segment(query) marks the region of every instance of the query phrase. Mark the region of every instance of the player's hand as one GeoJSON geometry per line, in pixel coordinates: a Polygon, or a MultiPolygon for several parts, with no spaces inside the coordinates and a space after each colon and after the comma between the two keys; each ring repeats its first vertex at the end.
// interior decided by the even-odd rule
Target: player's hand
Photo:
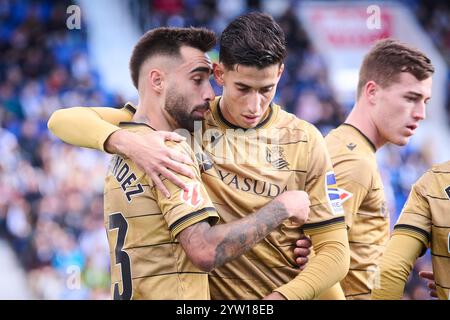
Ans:
{"type": "Polygon", "coordinates": [[[192,160],[186,155],[177,150],[167,147],[165,141],[171,141],[180,142],[185,140],[184,137],[174,132],[157,131],[142,135],[125,130],[118,130],[111,135],[105,143],[105,148],[108,152],[122,154],[128,157],[142,170],[151,178],[155,185],[166,197],[170,197],[170,193],[161,180],[161,176],[166,178],[181,188],[186,189],[185,183],[172,172],[175,172],[190,178],[194,178],[194,173],[188,165],[193,165],[192,160]]]}
{"type": "Polygon", "coordinates": [[[310,203],[309,197],[307,193],[303,191],[285,191],[274,199],[274,200],[282,203],[287,211],[290,219],[297,224],[302,225],[307,221],[309,215],[310,207],[309,209],[310,203]]]}
{"type": "Polygon", "coordinates": [[[303,234],[296,242],[296,247],[294,250],[294,254],[295,260],[301,271],[305,268],[308,261],[308,257],[311,252],[310,247],[311,249],[312,243],[309,237],[303,234]]]}
{"type": "Polygon", "coordinates": [[[437,294],[435,281],[433,272],[431,271],[420,271],[419,274],[420,277],[426,280],[429,280],[427,284],[427,286],[430,290],[429,293],[431,297],[436,298],[438,297],[437,294]]]}

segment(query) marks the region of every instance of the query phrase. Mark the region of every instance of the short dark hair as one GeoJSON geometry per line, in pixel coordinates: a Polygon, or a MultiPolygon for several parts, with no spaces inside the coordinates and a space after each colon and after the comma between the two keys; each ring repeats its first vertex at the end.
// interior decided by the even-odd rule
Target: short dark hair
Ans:
{"type": "Polygon", "coordinates": [[[384,39],[377,42],[367,54],[364,58],[359,73],[359,78],[357,90],[358,99],[365,85],[369,81],[374,81],[382,87],[387,87],[397,80],[400,73],[405,72],[411,73],[420,81],[427,79],[434,73],[434,68],[429,58],[423,53],[417,49],[393,39],[384,39]]]}
{"type": "Polygon", "coordinates": [[[225,67],[231,70],[237,64],[248,66],[253,66],[261,69],[274,64],[281,64],[286,56],[286,42],[283,30],[271,16],[260,12],[252,12],[241,16],[232,21],[225,29],[222,33],[220,39],[220,46],[219,61],[223,63],[225,67]]]}
{"type": "Polygon", "coordinates": [[[209,51],[215,46],[217,39],[213,31],[203,28],[196,28],[192,27],[188,28],[180,28],[163,27],[159,28],[153,29],[143,35],[135,46],[132,53],[129,66],[133,83],[136,88],[138,88],[139,75],[142,64],[149,58],[156,55],[180,56],[180,50],[181,46],[187,46],[195,48],[205,52],[209,51]]]}

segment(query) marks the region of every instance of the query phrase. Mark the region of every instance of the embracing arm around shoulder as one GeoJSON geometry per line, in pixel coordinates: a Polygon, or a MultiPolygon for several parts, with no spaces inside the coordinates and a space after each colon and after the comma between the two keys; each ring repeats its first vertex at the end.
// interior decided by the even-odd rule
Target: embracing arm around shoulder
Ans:
{"type": "Polygon", "coordinates": [[[170,194],[162,182],[160,175],[168,179],[181,188],[186,188],[182,182],[173,172],[192,178],[193,174],[187,165],[192,164],[191,160],[182,153],[167,147],[165,142],[169,140],[177,142],[184,141],[183,137],[174,132],[157,131],[143,135],[119,128],[119,123],[132,121],[134,109],[128,104],[120,109],[101,107],[76,107],[58,110],[53,113],[48,122],[48,127],[51,132],[65,142],[77,146],[91,148],[128,157],[152,178],[158,188],[169,198],[170,194]]]}

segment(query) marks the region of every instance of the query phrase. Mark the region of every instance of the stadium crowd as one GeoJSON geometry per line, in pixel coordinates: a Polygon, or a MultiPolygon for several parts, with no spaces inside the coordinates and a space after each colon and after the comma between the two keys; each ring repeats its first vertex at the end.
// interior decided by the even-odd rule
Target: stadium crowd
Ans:
{"type": "MultiPolygon", "coordinates": [[[[90,65],[86,25],[79,30],[69,30],[66,26],[66,8],[73,3],[67,0],[63,1],[28,0],[0,1],[0,236],[9,242],[26,272],[33,297],[45,299],[109,299],[109,264],[108,247],[103,224],[103,182],[109,157],[94,151],[72,147],[61,142],[47,131],[46,123],[51,113],[59,108],[79,105],[96,106],[121,106],[125,101],[118,94],[104,90],[94,66],[90,65]]],[[[276,17],[286,33],[289,51],[285,71],[279,86],[276,101],[298,116],[315,124],[325,134],[344,120],[350,106],[342,106],[335,100],[333,90],[328,82],[326,65],[319,53],[315,51],[300,23],[288,5],[286,12],[276,17]]],[[[261,9],[262,0],[228,0],[224,1],[198,0],[147,1],[130,2],[130,10],[138,16],[142,31],[164,25],[177,26],[200,25],[213,29],[219,34],[228,21],[245,11],[261,9]]],[[[391,202],[392,223],[395,222],[412,184],[431,164],[431,151],[410,145],[401,149],[388,145],[380,160],[380,166],[386,182],[386,193],[391,202]]],[[[450,6],[444,2],[404,1],[411,7],[424,27],[450,65],[450,6]]],[[[407,297],[414,299],[427,299],[429,294],[415,271],[407,287],[407,297]]],[[[417,269],[431,270],[430,258],[426,256],[416,265],[417,269]]],[[[450,96],[447,100],[447,110],[450,110],[450,96]]],[[[447,83],[450,90],[450,73],[447,83]]]]}

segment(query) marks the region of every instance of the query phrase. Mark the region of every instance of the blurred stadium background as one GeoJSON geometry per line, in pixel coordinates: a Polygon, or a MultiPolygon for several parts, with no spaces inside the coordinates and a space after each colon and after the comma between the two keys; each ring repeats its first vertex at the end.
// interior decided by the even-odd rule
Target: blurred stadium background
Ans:
{"type": "MultiPolygon", "coordinates": [[[[109,299],[109,265],[108,248],[103,223],[103,180],[109,156],[94,151],[68,146],[51,135],[45,126],[51,113],[60,108],[74,106],[120,106],[127,101],[137,101],[128,72],[128,60],[134,43],[146,29],[161,26],[206,26],[219,34],[231,19],[250,10],[261,10],[272,14],[285,30],[289,49],[285,72],[280,83],[276,100],[289,111],[317,125],[324,135],[342,122],[353,104],[357,73],[363,54],[376,38],[390,36],[398,38],[418,47],[430,55],[437,70],[433,85],[433,98],[428,110],[428,117],[408,146],[403,148],[388,146],[379,151],[379,164],[382,171],[393,224],[396,220],[413,182],[433,163],[450,159],[449,135],[450,113],[450,7],[447,1],[426,1],[412,0],[381,2],[355,2],[267,0],[153,0],[143,1],[103,0],[90,1],[0,0],[0,299],[109,299]]],[[[429,299],[425,283],[417,277],[418,270],[431,270],[430,258],[428,253],[418,261],[407,285],[406,299],[429,299]]],[[[210,55],[217,57],[217,50],[210,55]]]]}

